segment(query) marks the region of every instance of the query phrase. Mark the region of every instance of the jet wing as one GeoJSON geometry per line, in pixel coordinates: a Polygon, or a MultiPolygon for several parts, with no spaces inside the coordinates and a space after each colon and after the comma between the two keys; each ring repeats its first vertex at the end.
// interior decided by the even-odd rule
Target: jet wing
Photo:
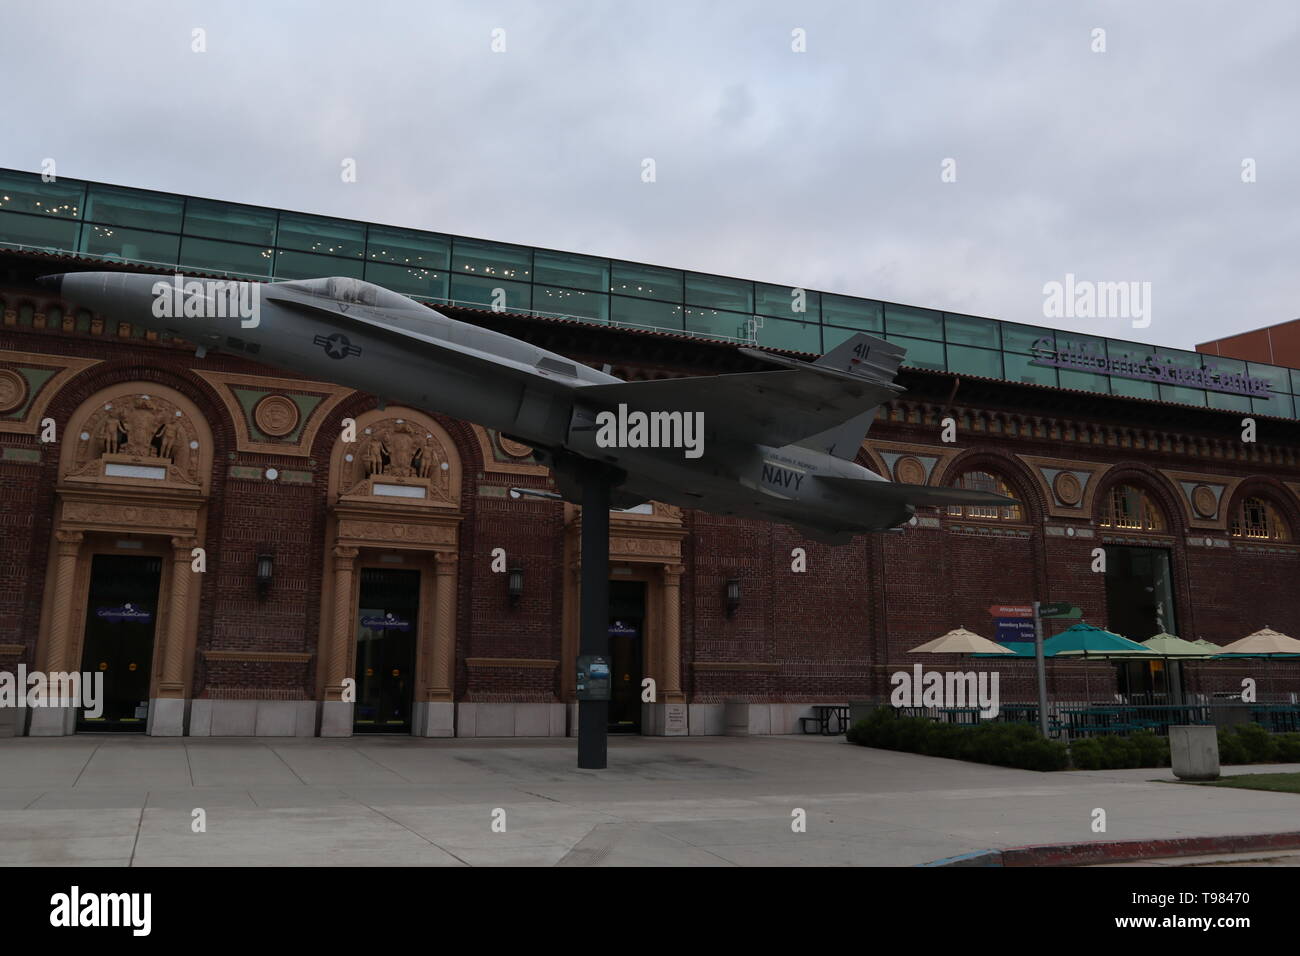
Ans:
{"type": "Polygon", "coordinates": [[[997,506],[1003,507],[1021,504],[1018,500],[991,492],[945,487],[870,480],[841,476],[817,475],[816,480],[838,490],[879,500],[892,500],[919,506],[963,505],[992,507],[997,506]]]}
{"type": "Polygon", "coordinates": [[[359,327],[367,333],[388,340],[417,355],[426,355],[440,362],[459,365],[470,372],[508,378],[531,387],[550,387],[558,391],[570,391],[575,384],[571,379],[554,376],[543,368],[481,351],[443,338],[388,324],[361,314],[354,308],[344,313],[333,300],[309,301],[303,298],[266,293],[264,298],[278,305],[306,313],[345,332],[359,327]]]}
{"type": "Polygon", "coordinates": [[[737,441],[783,446],[824,431],[899,395],[902,390],[893,384],[870,382],[849,374],[808,366],[796,369],[581,386],[575,397],[609,407],[625,403],[631,411],[656,412],[703,412],[705,431],[737,441]]]}

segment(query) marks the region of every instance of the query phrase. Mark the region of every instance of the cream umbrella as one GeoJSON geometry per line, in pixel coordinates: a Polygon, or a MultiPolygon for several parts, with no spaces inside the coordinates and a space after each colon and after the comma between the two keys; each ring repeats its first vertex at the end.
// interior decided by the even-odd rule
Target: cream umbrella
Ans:
{"type": "Polygon", "coordinates": [[[1016,656],[1016,652],[1002,644],[991,641],[962,627],[958,627],[933,640],[912,649],[908,653],[994,654],[1016,656]]]}
{"type": "Polygon", "coordinates": [[[1300,654],[1300,641],[1266,627],[1219,649],[1221,655],[1236,654],[1254,656],[1266,656],[1300,654]]]}

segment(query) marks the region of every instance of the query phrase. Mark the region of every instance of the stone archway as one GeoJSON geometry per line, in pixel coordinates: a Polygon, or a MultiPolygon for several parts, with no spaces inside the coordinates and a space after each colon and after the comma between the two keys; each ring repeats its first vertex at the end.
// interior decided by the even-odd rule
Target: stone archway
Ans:
{"type": "Polygon", "coordinates": [[[454,736],[454,691],[456,596],[462,467],[456,442],[431,416],[408,408],[390,407],[357,416],[355,442],[336,441],[331,452],[328,519],[317,677],[319,699],[323,700],[321,736],[351,736],[355,698],[345,683],[354,676],[355,662],[360,574],[365,567],[396,566],[421,572],[412,734],[419,736],[454,736]]]}
{"type": "MultiPolygon", "coordinates": [[[[213,450],[212,434],[199,408],[182,393],[157,383],[125,382],[99,390],[78,407],[65,426],[59,462],[55,514],[36,658],[43,672],[80,670],[92,565],[96,554],[141,554],[162,558],[150,670],[147,733],[173,737],[185,733],[188,688],[193,676],[200,592],[192,567],[194,551],[204,540],[213,450]]],[[[33,711],[31,735],[62,735],[73,731],[77,708],[68,706],[33,711]]]]}
{"type": "MultiPolygon", "coordinates": [[[[642,705],[642,735],[687,735],[688,716],[681,675],[681,634],[683,558],[682,543],[686,536],[681,508],[654,501],[648,513],[613,511],[610,515],[610,579],[640,581],[646,584],[646,621],[642,674],[655,680],[656,701],[642,705]]],[[[561,695],[575,713],[569,725],[576,729],[576,699],[574,662],[578,654],[581,562],[581,508],[566,503],[565,566],[563,601],[561,695]]]]}

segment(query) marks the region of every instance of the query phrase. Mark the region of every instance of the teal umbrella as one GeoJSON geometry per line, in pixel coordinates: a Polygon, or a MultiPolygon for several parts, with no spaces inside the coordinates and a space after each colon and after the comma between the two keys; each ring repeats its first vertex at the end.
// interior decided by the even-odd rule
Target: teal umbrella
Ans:
{"type": "MultiPolygon", "coordinates": [[[[1110,657],[1157,656],[1149,648],[1109,631],[1080,622],[1066,630],[1044,641],[1044,656],[1074,656],[1106,658],[1110,657]]],[[[1088,673],[1085,669],[1085,696],[1090,697],[1090,685],[1088,673]]]]}

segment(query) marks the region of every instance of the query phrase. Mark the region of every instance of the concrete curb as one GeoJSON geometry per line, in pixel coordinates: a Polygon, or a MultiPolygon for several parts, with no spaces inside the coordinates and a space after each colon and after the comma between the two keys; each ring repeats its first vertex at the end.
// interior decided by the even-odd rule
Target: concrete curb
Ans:
{"type": "Polygon", "coordinates": [[[1074,866],[1157,858],[1166,858],[1247,852],[1257,850],[1285,850],[1300,849],[1300,832],[1126,841],[1102,841],[1070,844],[1040,845],[978,851],[920,865],[931,867],[989,867],[1074,866]]]}

